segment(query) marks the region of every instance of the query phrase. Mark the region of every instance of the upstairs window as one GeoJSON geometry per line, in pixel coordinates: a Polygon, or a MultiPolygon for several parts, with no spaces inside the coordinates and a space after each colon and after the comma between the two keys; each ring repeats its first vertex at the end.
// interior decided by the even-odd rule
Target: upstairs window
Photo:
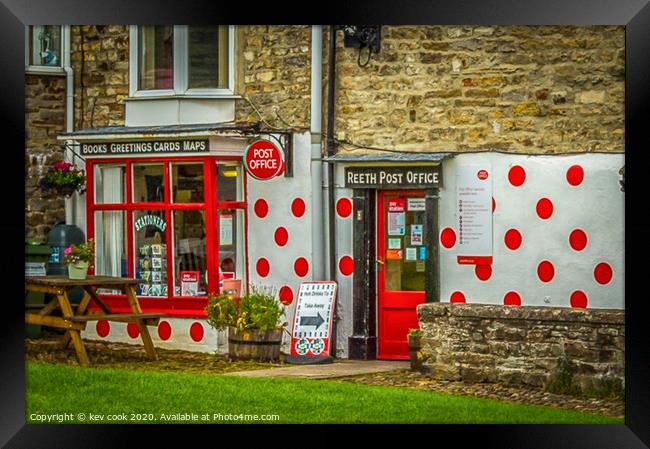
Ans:
{"type": "Polygon", "coordinates": [[[25,67],[28,72],[59,72],[63,73],[63,67],[69,64],[68,61],[64,61],[65,56],[64,45],[69,37],[69,27],[57,25],[35,25],[26,27],[25,42],[25,67]]]}
{"type": "Polygon", "coordinates": [[[233,95],[234,79],[234,26],[216,25],[212,26],[131,26],[131,96],[214,96],[233,95]]]}

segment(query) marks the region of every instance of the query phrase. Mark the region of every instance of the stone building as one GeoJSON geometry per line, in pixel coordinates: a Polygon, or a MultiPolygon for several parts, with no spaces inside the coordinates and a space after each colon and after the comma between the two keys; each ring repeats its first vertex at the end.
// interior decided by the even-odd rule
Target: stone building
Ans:
{"type": "MultiPolygon", "coordinates": [[[[435,301],[560,308],[624,309],[622,169],[624,165],[624,27],[606,26],[385,26],[365,29],[339,28],[332,42],[329,27],[295,26],[144,27],[112,26],[65,26],[70,52],[61,56],[72,70],[27,71],[27,235],[42,238],[58,218],[74,222],[98,242],[97,272],[143,278],[141,297],[145,308],[168,311],[171,316],[158,330],[158,344],[207,351],[226,345],[225,337],[205,325],[205,293],[218,289],[225,271],[245,283],[273,285],[292,318],[299,286],[302,281],[332,279],[338,283],[334,346],[338,357],[407,359],[406,330],[417,326],[416,305],[435,301]],[[88,194],[66,201],[42,197],[34,187],[46,164],[65,158],[89,170],[88,194]],[[240,161],[246,146],[259,137],[275,141],[285,151],[283,174],[265,182],[247,175],[240,161]],[[139,260],[152,245],[163,245],[163,263],[156,274],[139,260]],[[201,273],[193,298],[181,293],[181,271],[201,273]],[[146,214],[170,224],[158,230],[132,228],[146,214]],[[73,87],[72,121],[66,121],[66,78],[73,87]],[[162,144],[174,141],[183,147],[196,141],[202,150],[174,151],[162,144]],[[223,269],[226,258],[235,268],[223,269]]],[[[119,323],[100,323],[85,330],[89,337],[135,341],[119,323]]],[[[108,302],[119,308],[124,299],[107,294],[108,302]]]]}

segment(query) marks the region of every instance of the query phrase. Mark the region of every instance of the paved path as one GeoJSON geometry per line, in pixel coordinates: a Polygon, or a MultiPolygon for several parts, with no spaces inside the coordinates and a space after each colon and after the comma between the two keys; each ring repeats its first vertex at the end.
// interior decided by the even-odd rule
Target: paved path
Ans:
{"type": "Polygon", "coordinates": [[[330,364],[302,365],[292,365],[287,367],[235,372],[228,373],[223,375],[235,376],[256,377],[293,377],[319,379],[326,379],[366,374],[395,371],[400,370],[409,369],[410,365],[409,361],[388,361],[372,360],[368,361],[348,360],[338,360],[330,364]]]}

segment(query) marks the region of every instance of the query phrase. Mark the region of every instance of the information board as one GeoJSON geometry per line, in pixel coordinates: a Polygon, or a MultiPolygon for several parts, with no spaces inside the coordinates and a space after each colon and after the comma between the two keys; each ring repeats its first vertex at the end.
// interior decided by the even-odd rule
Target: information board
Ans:
{"type": "Polygon", "coordinates": [[[291,363],[318,363],[330,358],[330,345],[337,286],[335,281],[324,281],[322,282],[305,282],[301,284],[294,313],[293,326],[291,342],[291,357],[286,360],[291,363]]]}
{"type": "Polygon", "coordinates": [[[492,190],[492,173],[490,164],[459,166],[457,170],[457,179],[456,188],[457,192],[456,207],[457,227],[458,231],[457,260],[458,264],[474,264],[483,265],[492,263],[492,212],[491,208],[492,190]]]}

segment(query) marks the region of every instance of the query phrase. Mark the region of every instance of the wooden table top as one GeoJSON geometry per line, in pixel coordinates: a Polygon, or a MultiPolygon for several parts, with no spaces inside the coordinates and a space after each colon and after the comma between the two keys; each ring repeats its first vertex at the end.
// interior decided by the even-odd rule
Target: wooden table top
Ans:
{"type": "Polygon", "coordinates": [[[25,277],[26,284],[46,286],[49,287],[65,287],[88,286],[114,286],[135,285],[141,281],[134,278],[119,277],[103,276],[87,276],[87,278],[82,280],[78,279],[71,279],[64,275],[59,275],[57,276],[31,276],[25,277]]]}

